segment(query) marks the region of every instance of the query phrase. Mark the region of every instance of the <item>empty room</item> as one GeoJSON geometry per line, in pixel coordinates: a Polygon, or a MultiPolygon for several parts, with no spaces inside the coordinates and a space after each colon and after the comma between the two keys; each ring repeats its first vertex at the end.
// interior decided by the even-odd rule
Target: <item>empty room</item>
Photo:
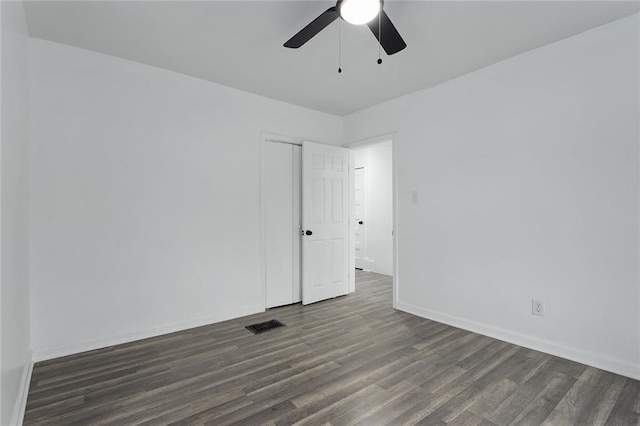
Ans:
{"type": "Polygon", "coordinates": [[[640,1],[407,1],[403,0],[113,1],[0,0],[0,425],[499,425],[640,425],[640,1]]]}

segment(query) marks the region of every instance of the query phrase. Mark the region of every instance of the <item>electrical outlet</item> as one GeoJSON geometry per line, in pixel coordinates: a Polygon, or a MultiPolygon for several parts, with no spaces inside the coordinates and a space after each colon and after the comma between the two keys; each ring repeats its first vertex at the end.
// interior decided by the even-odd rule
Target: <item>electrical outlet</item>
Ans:
{"type": "Polygon", "coordinates": [[[532,314],[538,316],[544,316],[544,302],[540,300],[534,300],[536,299],[532,300],[532,314]]]}

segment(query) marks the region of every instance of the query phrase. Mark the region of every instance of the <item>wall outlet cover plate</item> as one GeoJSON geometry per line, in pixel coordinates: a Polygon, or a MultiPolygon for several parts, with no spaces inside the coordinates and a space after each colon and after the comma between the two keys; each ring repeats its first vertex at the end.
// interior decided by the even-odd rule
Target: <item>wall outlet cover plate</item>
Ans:
{"type": "Polygon", "coordinates": [[[544,316],[544,302],[540,300],[535,300],[534,298],[532,301],[532,315],[540,316],[544,316]]]}

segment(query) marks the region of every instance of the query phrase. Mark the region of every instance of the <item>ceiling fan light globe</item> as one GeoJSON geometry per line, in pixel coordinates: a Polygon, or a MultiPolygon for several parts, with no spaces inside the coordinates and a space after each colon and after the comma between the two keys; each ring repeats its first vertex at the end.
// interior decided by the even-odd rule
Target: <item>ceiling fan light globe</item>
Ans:
{"type": "Polygon", "coordinates": [[[341,0],[339,7],[339,13],[342,18],[349,23],[356,25],[366,24],[375,18],[379,13],[381,8],[381,4],[380,0],[341,0]]]}

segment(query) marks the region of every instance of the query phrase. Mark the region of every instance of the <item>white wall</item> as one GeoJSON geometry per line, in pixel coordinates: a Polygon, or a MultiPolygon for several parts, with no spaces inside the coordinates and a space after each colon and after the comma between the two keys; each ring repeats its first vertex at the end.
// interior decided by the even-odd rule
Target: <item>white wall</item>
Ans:
{"type": "Polygon", "coordinates": [[[34,358],[40,359],[257,312],[264,308],[264,289],[260,282],[260,131],[338,144],[341,138],[342,119],[164,70],[76,48],[34,39],[31,44],[32,78],[31,220],[32,310],[34,358]]]}
{"type": "Polygon", "coordinates": [[[28,61],[28,34],[22,2],[1,1],[0,5],[1,23],[1,142],[0,146],[1,218],[0,232],[1,238],[0,275],[1,325],[0,330],[1,348],[0,425],[10,425],[16,423],[26,396],[26,381],[31,362],[29,300],[28,224],[28,100],[29,96],[28,61]]]}
{"type": "Polygon", "coordinates": [[[365,172],[365,202],[366,256],[370,266],[366,269],[379,273],[389,275],[393,275],[393,243],[392,230],[393,226],[392,209],[393,203],[392,180],[392,149],[391,142],[385,142],[354,150],[355,167],[364,167],[365,172]]]}
{"type": "Polygon", "coordinates": [[[639,164],[639,19],[638,14],[513,58],[424,91],[417,92],[348,116],[345,122],[345,142],[397,131],[399,221],[398,238],[399,308],[425,316],[639,378],[639,164]],[[542,299],[546,305],[545,318],[531,316],[531,299],[542,299]],[[411,204],[411,190],[419,190],[419,204],[411,204]]]}

